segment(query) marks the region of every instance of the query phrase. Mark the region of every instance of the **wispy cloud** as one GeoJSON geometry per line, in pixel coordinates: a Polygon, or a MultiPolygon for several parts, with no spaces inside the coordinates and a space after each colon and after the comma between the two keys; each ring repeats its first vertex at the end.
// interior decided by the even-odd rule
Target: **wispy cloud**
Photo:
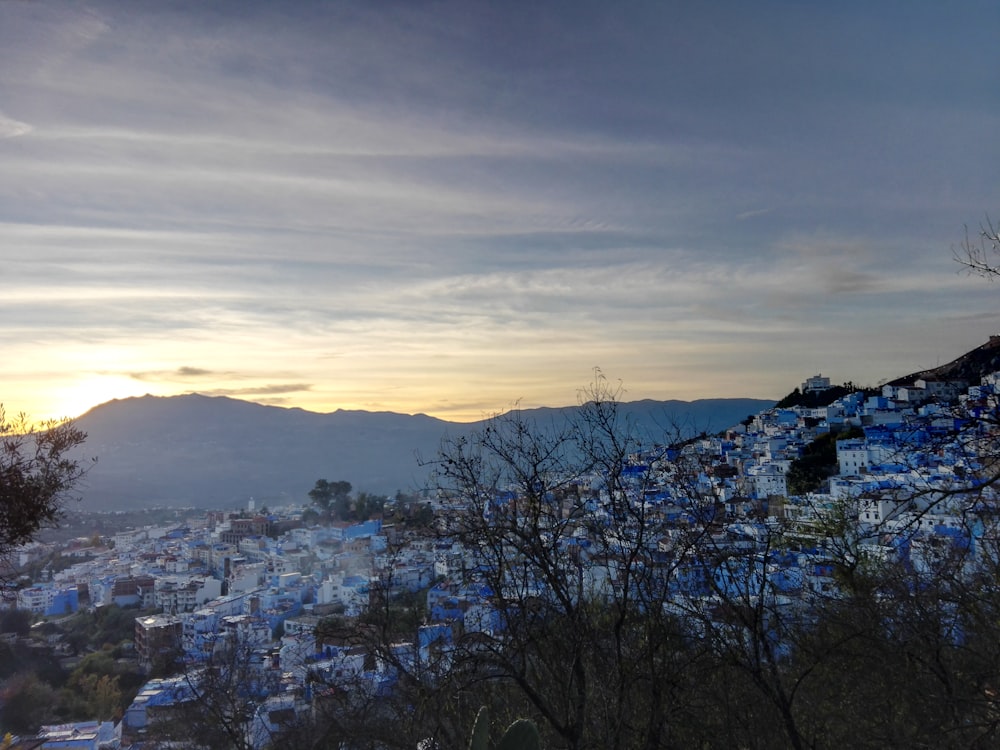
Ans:
{"type": "Polygon", "coordinates": [[[16,120],[6,116],[0,111],[0,138],[11,138],[24,135],[31,132],[32,128],[29,124],[16,120]]]}
{"type": "Polygon", "coordinates": [[[259,397],[268,397],[277,395],[303,393],[312,390],[312,384],[271,384],[259,387],[237,388],[219,388],[197,391],[203,395],[250,398],[255,400],[259,397]]]}
{"type": "Polygon", "coordinates": [[[974,344],[990,333],[991,291],[950,272],[950,249],[966,224],[998,204],[995,76],[974,52],[992,43],[989,20],[948,7],[914,10],[902,35],[894,12],[852,5],[822,12],[735,3],[671,10],[652,3],[620,8],[539,4],[508,12],[474,4],[249,4],[238,14],[219,7],[137,9],[97,0],[84,6],[0,3],[0,245],[5,276],[0,308],[1,375],[10,392],[58,394],[77,373],[162,394],[196,389],[271,403],[462,413],[473,418],[520,397],[530,403],[567,401],[595,363],[626,382],[633,397],[719,395],[747,386],[751,395],[782,395],[791,370],[828,370],[828,358],[884,375],[901,347],[915,357],[927,336],[974,344]],[[892,338],[896,349],[862,346],[868,336],[892,338]],[[720,21],[746,33],[717,35],[720,21]]]}
{"type": "Polygon", "coordinates": [[[151,381],[174,380],[186,380],[208,378],[222,378],[231,379],[238,376],[234,372],[220,372],[202,368],[187,366],[182,366],[172,370],[159,370],[128,373],[128,376],[135,380],[147,382],[151,381]]]}
{"type": "Polygon", "coordinates": [[[751,210],[742,212],[736,215],[736,219],[740,221],[744,221],[748,219],[767,215],[774,210],[770,208],[751,210]]]}
{"type": "Polygon", "coordinates": [[[179,376],[186,377],[208,377],[216,375],[213,371],[201,368],[186,366],[182,366],[176,371],[179,376]]]}

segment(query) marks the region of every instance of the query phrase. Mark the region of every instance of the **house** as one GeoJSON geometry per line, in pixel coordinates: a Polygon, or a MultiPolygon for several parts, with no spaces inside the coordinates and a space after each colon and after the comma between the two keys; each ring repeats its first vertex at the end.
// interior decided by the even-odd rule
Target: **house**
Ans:
{"type": "Polygon", "coordinates": [[[270,536],[273,532],[273,523],[270,517],[259,515],[249,519],[231,518],[229,529],[220,533],[220,541],[225,544],[237,545],[242,538],[249,537],[270,536]]]}
{"type": "Polygon", "coordinates": [[[929,399],[938,401],[953,402],[968,388],[968,382],[964,380],[924,379],[917,379],[914,384],[916,388],[922,388],[929,399]]]}
{"type": "Polygon", "coordinates": [[[134,643],[140,669],[147,673],[165,662],[170,662],[180,654],[183,630],[182,619],[173,615],[151,615],[136,618],[134,643]]]}
{"type": "Polygon", "coordinates": [[[144,739],[147,734],[153,734],[150,730],[158,721],[168,720],[180,710],[197,700],[197,695],[191,682],[186,675],[172,678],[151,680],[144,685],[126,711],[120,726],[122,746],[130,747],[144,739]]]}
{"type": "Polygon", "coordinates": [[[78,590],[76,586],[61,586],[44,585],[26,588],[19,591],[17,596],[18,608],[47,616],[56,616],[70,614],[77,611],[79,607],[78,590]]]}
{"type": "Polygon", "coordinates": [[[118,577],[114,579],[110,592],[110,602],[122,606],[137,606],[144,609],[152,607],[154,602],[155,580],[152,575],[140,574],[142,575],[118,577]]]}
{"type": "Polygon", "coordinates": [[[830,378],[818,374],[808,378],[801,384],[801,391],[803,394],[815,392],[822,392],[831,388],[830,378]]]}
{"type": "Polygon", "coordinates": [[[751,467],[748,472],[753,484],[755,498],[764,499],[770,496],[787,496],[787,482],[786,475],[781,465],[770,463],[751,467]]]}
{"type": "Polygon", "coordinates": [[[190,612],[221,595],[221,581],[212,577],[202,576],[189,578],[178,576],[174,577],[156,579],[154,594],[155,606],[169,613],[190,612]]]}
{"type": "Polygon", "coordinates": [[[96,750],[117,747],[119,743],[114,724],[110,722],[89,721],[67,724],[42,726],[38,733],[38,738],[44,740],[42,744],[38,746],[39,750],[96,750]]]}

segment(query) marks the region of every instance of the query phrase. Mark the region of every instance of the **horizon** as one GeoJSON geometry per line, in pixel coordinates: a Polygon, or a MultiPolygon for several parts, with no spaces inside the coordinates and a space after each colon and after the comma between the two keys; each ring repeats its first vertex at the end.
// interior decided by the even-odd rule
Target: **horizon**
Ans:
{"type": "MultiPolygon", "coordinates": [[[[350,409],[339,407],[325,411],[317,411],[300,406],[264,403],[234,396],[217,394],[213,395],[193,391],[162,396],[150,393],[109,400],[93,406],[76,416],[67,418],[76,419],[100,407],[116,401],[149,398],[175,398],[189,396],[235,400],[262,406],[271,406],[284,409],[297,409],[316,414],[330,414],[340,411],[355,411],[369,413],[388,413],[409,416],[426,416],[454,423],[469,423],[481,421],[511,410],[554,409],[571,408],[580,404],[580,399],[573,403],[523,405],[519,402],[513,402],[488,412],[484,412],[474,419],[444,419],[423,411],[409,412],[399,412],[388,410],[350,409]]],[[[800,389],[802,380],[780,396],[775,398],[738,395],[714,396],[685,399],[629,398],[624,386],[618,393],[617,401],[622,404],[650,401],[666,403],[673,401],[680,403],[693,403],[701,401],[744,400],[752,400],[776,402],[800,389]]],[[[912,376],[943,365],[948,365],[979,349],[999,337],[992,334],[986,342],[942,363],[886,378],[878,383],[856,383],[851,379],[837,380],[831,379],[831,386],[839,386],[851,383],[861,390],[877,387],[884,382],[912,376]]],[[[822,372],[814,374],[821,377],[822,372]]]]}
{"type": "Polygon", "coordinates": [[[76,415],[114,399],[199,393],[325,414],[338,409],[419,414],[465,423],[506,408],[571,405],[599,367],[628,400],[779,399],[812,374],[870,385],[952,360],[1000,330],[993,286],[962,273],[952,254],[1000,204],[998,139],[1000,66],[990,64],[1000,4],[976,0],[940,5],[847,2],[831,6],[726,2],[703,8],[640,3],[621,8],[595,2],[504,5],[447,0],[435,5],[300,2],[290,6],[261,2],[131,6],[108,0],[79,5],[59,0],[51,3],[0,3],[0,232],[5,272],[0,404],[38,420],[76,415]]]}
{"type": "MultiPolygon", "coordinates": [[[[499,414],[516,409],[524,411],[550,409],[570,409],[580,405],[579,402],[560,404],[541,404],[528,407],[518,403],[508,405],[480,415],[474,420],[448,420],[422,412],[396,412],[389,410],[376,411],[364,409],[346,409],[338,407],[328,411],[316,411],[302,407],[277,404],[267,404],[227,395],[209,395],[196,392],[188,392],[161,396],[149,393],[121,398],[115,398],[95,405],[75,416],[67,416],[63,418],[75,421],[100,408],[116,402],[147,399],[174,399],[194,396],[213,399],[222,399],[260,406],[288,410],[299,410],[318,415],[328,415],[343,411],[374,414],[379,413],[403,416],[424,416],[452,423],[467,424],[487,420],[499,414]]],[[[707,401],[747,400],[776,402],[781,399],[758,398],[750,396],[725,396],[694,399],[653,399],[647,398],[637,399],[621,398],[619,403],[624,405],[649,401],[656,403],[669,403],[674,402],[688,404],[707,401]]]]}

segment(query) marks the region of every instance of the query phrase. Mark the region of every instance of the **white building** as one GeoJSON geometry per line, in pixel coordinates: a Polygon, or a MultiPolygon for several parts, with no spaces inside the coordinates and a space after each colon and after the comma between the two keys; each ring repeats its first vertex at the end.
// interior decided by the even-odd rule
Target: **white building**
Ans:
{"type": "Polygon", "coordinates": [[[749,477],[753,485],[755,498],[766,498],[770,496],[787,496],[787,480],[782,465],[774,463],[768,463],[751,467],[749,471],[749,477]]]}
{"type": "Polygon", "coordinates": [[[863,439],[847,439],[836,442],[836,451],[840,475],[859,475],[866,472],[871,463],[867,441],[863,439]]]}
{"type": "Polygon", "coordinates": [[[946,401],[954,401],[963,393],[968,386],[967,381],[952,380],[917,379],[914,385],[918,388],[923,388],[926,394],[932,399],[946,401]]]}
{"type": "Polygon", "coordinates": [[[819,392],[827,390],[831,388],[830,379],[819,374],[815,375],[815,376],[808,378],[801,384],[801,393],[819,392]]]}
{"type": "Polygon", "coordinates": [[[209,577],[171,577],[157,579],[154,590],[154,598],[155,606],[169,613],[190,612],[221,595],[221,580],[209,577]]]}
{"type": "Polygon", "coordinates": [[[365,586],[367,579],[357,576],[348,576],[342,571],[331,574],[318,588],[316,597],[318,604],[342,604],[348,612],[359,612],[367,606],[368,596],[365,586]]]}
{"type": "Polygon", "coordinates": [[[146,529],[134,529],[116,533],[114,537],[114,548],[118,553],[130,551],[137,548],[140,544],[148,538],[148,533],[146,529]]]}
{"type": "Polygon", "coordinates": [[[31,745],[42,750],[95,750],[106,747],[117,747],[119,738],[113,722],[89,721],[69,724],[41,726],[37,736],[45,741],[40,745],[31,745]]]}

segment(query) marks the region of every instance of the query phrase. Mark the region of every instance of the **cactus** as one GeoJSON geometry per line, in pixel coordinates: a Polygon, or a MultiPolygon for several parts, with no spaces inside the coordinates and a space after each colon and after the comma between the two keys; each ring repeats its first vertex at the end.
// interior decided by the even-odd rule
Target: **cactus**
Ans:
{"type": "Polygon", "coordinates": [[[540,750],[540,739],[535,723],[528,719],[519,719],[509,726],[497,747],[497,750],[540,750]]]}
{"type": "MultiPolygon", "coordinates": [[[[508,727],[495,750],[540,750],[541,746],[537,726],[529,719],[519,719],[508,727]]],[[[469,744],[469,750],[488,750],[489,726],[489,712],[487,707],[483,706],[477,714],[469,744]]]]}
{"type": "Polygon", "coordinates": [[[482,706],[477,714],[472,733],[469,745],[469,750],[487,750],[488,746],[489,724],[489,712],[487,706],[482,706]]]}

